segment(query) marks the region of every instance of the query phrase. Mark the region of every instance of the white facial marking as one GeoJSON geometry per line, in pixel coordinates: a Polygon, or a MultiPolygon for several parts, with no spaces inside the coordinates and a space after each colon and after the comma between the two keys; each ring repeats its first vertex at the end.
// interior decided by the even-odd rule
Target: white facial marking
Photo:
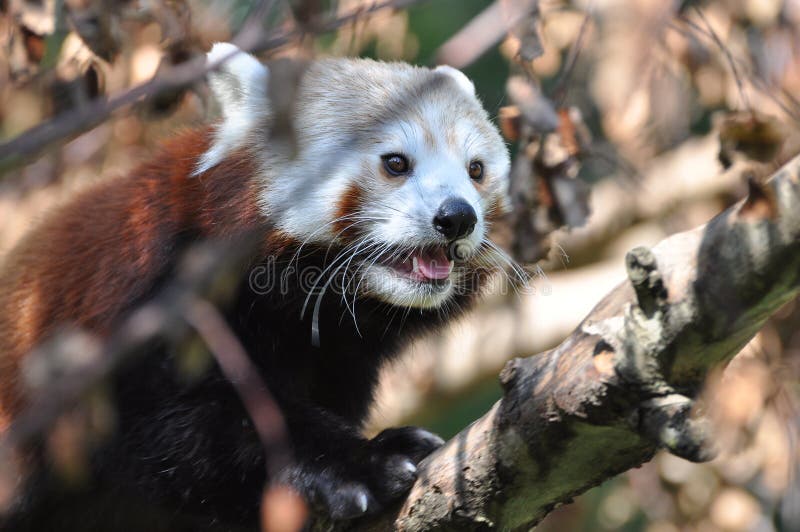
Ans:
{"type": "Polygon", "coordinates": [[[268,102],[267,95],[268,69],[253,56],[243,52],[231,43],[216,43],[207,55],[207,66],[212,67],[223,62],[218,68],[209,72],[209,83],[213,94],[220,106],[223,119],[215,133],[212,144],[208,151],[202,155],[193,174],[199,174],[218,164],[234,150],[244,144],[248,135],[268,116],[268,102]]]}

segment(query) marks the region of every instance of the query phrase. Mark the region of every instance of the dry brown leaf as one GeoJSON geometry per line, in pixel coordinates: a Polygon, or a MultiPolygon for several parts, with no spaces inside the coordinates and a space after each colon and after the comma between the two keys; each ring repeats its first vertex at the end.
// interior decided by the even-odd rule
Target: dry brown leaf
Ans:
{"type": "Polygon", "coordinates": [[[722,121],[719,127],[720,149],[718,157],[725,168],[730,167],[738,155],[753,161],[765,163],[773,161],[779,152],[789,134],[783,125],[777,118],[753,111],[729,113],[722,121]]]}

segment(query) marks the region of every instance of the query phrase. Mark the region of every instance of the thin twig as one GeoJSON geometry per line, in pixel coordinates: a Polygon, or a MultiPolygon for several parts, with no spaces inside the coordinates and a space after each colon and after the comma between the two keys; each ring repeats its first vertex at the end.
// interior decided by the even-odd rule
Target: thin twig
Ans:
{"type": "Polygon", "coordinates": [[[742,78],[739,73],[736,64],[728,47],[724,44],[706,18],[702,11],[697,5],[692,6],[705,25],[710,35],[724,55],[731,69],[733,75],[744,107],[747,111],[751,111],[751,105],[744,89],[742,78]]]}
{"type": "Polygon", "coordinates": [[[591,17],[591,7],[586,13],[580,27],[577,38],[570,50],[568,58],[556,84],[556,88],[553,92],[553,98],[556,108],[562,107],[567,97],[569,89],[569,82],[584,44],[585,37],[591,17]]]}

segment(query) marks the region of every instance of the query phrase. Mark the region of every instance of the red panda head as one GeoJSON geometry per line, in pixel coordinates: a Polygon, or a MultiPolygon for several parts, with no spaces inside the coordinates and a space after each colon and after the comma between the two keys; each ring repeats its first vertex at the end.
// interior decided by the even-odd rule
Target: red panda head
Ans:
{"type": "Polygon", "coordinates": [[[277,229],[300,242],[337,248],[330,267],[355,272],[359,294],[404,307],[432,308],[442,306],[478,269],[500,264],[488,239],[489,221],[507,210],[507,179],[510,163],[506,146],[476,96],[474,87],[465,75],[451,67],[425,68],[361,59],[327,59],[312,63],[305,71],[296,89],[291,112],[292,143],[269,142],[275,111],[270,104],[270,69],[230,44],[216,44],[209,54],[210,63],[225,62],[209,76],[212,90],[221,107],[222,117],[211,146],[198,162],[196,175],[216,165],[236,150],[245,149],[258,162],[261,211],[277,229]]]}

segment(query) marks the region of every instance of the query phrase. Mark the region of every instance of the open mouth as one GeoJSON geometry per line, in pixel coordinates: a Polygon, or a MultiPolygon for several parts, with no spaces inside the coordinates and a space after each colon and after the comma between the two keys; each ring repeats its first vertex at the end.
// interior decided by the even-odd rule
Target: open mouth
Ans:
{"type": "Polygon", "coordinates": [[[376,260],[367,260],[364,275],[366,282],[358,286],[362,293],[396,306],[414,308],[437,308],[444,304],[453,294],[459,283],[455,266],[468,258],[468,253],[458,253],[452,245],[430,244],[413,248],[397,246],[385,251],[376,260]]]}
{"type": "Polygon", "coordinates": [[[446,248],[437,246],[416,249],[402,253],[389,253],[383,256],[379,262],[390,269],[398,275],[420,283],[439,284],[446,284],[453,270],[454,264],[448,256],[446,248]]]}

